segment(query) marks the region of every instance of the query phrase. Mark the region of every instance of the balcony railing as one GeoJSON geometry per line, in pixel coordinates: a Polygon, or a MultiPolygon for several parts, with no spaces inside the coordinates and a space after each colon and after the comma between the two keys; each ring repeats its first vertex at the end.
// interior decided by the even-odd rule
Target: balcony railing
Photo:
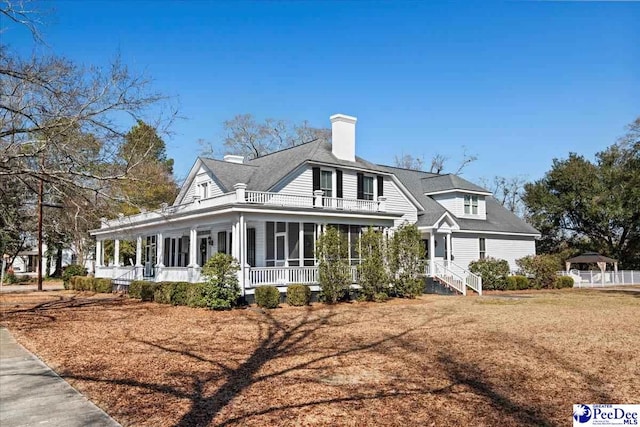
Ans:
{"type": "Polygon", "coordinates": [[[178,205],[164,207],[155,211],[145,212],[129,216],[124,216],[111,220],[102,219],[102,229],[114,226],[122,226],[161,219],[166,217],[187,214],[192,211],[209,209],[227,205],[246,204],[280,207],[330,209],[358,212],[386,212],[386,197],[380,197],[376,200],[365,200],[344,198],[324,197],[321,191],[317,191],[312,195],[286,194],[273,192],[247,191],[245,184],[236,184],[234,192],[227,193],[214,197],[204,199],[194,196],[189,202],[178,205]]]}

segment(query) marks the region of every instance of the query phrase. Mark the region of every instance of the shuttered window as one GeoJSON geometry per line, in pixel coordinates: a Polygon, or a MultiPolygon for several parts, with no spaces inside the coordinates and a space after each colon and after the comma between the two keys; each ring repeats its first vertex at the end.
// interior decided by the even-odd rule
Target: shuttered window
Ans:
{"type": "Polygon", "coordinates": [[[247,263],[251,266],[256,266],[256,228],[247,228],[247,263]]]}
{"type": "Polygon", "coordinates": [[[378,175],[376,180],[377,182],[377,196],[379,197],[384,196],[384,190],[383,192],[384,186],[384,177],[380,175],[378,175]]]}

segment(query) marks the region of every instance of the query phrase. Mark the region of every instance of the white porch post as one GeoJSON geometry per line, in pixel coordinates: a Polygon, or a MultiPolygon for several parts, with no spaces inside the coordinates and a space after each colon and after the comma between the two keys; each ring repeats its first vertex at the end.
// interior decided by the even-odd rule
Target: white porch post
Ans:
{"type": "Polygon", "coordinates": [[[138,280],[142,278],[143,273],[142,264],[142,236],[137,236],[136,243],[136,261],[134,269],[135,270],[134,275],[138,280]]]}
{"type": "Polygon", "coordinates": [[[197,263],[197,230],[195,227],[190,229],[189,246],[189,263],[188,267],[195,268],[199,266],[197,263]]]}
{"type": "Polygon", "coordinates": [[[435,232],[433,228],[430,232],[429,241],[429,256],[430,270],[432,275],[433,275],[435,267],[435,232]]]}
{"type": "Polygon", "coordinates": [[[113,265],[117,267],[120,266],[120,240],[115,238],[114,243],[114,263],[113,265]]]}
{"type": "Polygon", "coordinates": [[[322,207],[323,205],[323,190],[316,190],[313,192],[314,196],[314,207],[322,207]]]}
{"type": "Polygon", "coordinates": [[[103,265],[103,252],[102,254],[103,248],[103,242],[100,240],[96,240],[96,247],[95,262],[95,266],[98,267],[102,267],[103,265]]]}
{"type": "Polygon", "coordinates": [[[239,220],[237,229],[238,231],[238,238],[235,240],[238,240],[239,263],[240,269],[238,273],[239,283],[243,296],[245,292],[245,271],[247,267],[246,258],[246,224],[243,213],[239,213],[239,220]]]}
{"type": "Polygon", "coordinates": [[[239,226],[239,219],[234,223],[232,225],[232,241],[231,254],[234,258],[240,262],[239,246],[238,242],[239,238],[239,232],[238,234],[239,226]]]}
{"type": "Polygon", "coordinates": [[[447,233],[446,236],[447,257],[447,262],[451,262],[452,258],[451,236],[451,233],[447,233]]]}
{"type": "Polygon", "coordinates": [[[298,238],[299,242],[298,244],[299,248],[299,265],[300,267],[304,266],[304,224],[303,222],[299,222],[299,234],[298,238]]]}
{"type": "Polygon", "coordinates": [[[162,233],[158,233],[156,239],[156,264],[155,266],[159,268],[165,267],[163,263],[164,257],[164,240],[163,235],[162,233]]]}
{"type": "Polygon", "coordinates": [[[142,267],[142,236],[137,236],[136,243],[136,262],[135,266],[138,267],[142,267]]]}

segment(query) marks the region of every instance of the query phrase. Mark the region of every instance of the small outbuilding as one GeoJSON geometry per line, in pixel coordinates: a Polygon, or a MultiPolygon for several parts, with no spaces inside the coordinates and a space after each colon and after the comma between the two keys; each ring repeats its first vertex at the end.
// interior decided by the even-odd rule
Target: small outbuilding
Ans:
{"type": "Polygon", "coordinates": [[[607,257],[596,252],[586,252],[570,259],[565,260],[566,267],[566,271],[569,272],[571,264],[597,264],[601,271],[604,278],[604,272],[605,274],[607,264],[612,264],[615,272],[617,273],[618,269],[618,260],[607,257]]]}

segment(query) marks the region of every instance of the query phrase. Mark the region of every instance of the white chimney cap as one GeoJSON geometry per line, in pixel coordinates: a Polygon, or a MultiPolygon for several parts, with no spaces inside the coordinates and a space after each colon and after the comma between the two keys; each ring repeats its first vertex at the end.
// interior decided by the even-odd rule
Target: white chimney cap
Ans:
{"type": "Polygon", "coordinates": [[[244,156],[239,155],[235,155],[227,154],[229,155],[224,155],[223,160],[226,162],[241,164],[245,163],[244,162],[244,156]]]}
{"type": "Polygon", "coordinates": [[[333,124],[336,121],[344,121],[349,123],[354,124],[356,123],[357,119],[356,117],[343,114],[335,114],[331,116],[330,115],[330,120],[333,124]]]}

